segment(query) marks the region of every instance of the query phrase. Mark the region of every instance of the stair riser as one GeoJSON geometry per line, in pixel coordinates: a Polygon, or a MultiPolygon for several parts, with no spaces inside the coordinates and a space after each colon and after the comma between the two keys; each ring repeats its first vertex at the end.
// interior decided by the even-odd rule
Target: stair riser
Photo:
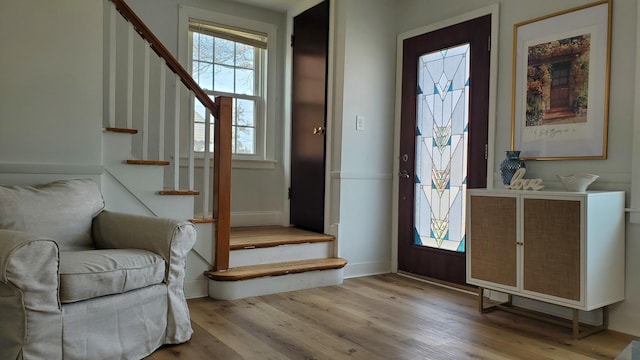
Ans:
{"type": "Polygon", "coordinates": [[[265,277],[240,281],[219,281],[209,280],[209,297],[221,300],[232,300],[251,297],[300,290],[327,286],[340,285],[343,281],[343,268],[337,269],[314,271],[278,276],[265,277]]]}
{"type": "Polygon", "coordinates": [[[234,250],[230,252],[230,267],[234,267],[256,265],[283,262],[333,257],[333,242],[321,242],[319,243],[310,243],[286,245],[265,248],[261,248],[238,250],[234,250]]]}
{"type": "MultiPolygon", "coordinates": [[[[213,249],[214,241],[212,240],[214,236],[213,232],[215,231],[215,224],[207,223],[203,223],[199,224],[194,224],[197,232],[197,240],[193,250],[197,252],[201,256],[208,262],[213,265],[213,249]]],[[[211,265],[206,269],[202,270],[202,272],[206,271],[211,270],[211,265]]],[[[198,274],[202,276],[202,273],[198,274]]]]}

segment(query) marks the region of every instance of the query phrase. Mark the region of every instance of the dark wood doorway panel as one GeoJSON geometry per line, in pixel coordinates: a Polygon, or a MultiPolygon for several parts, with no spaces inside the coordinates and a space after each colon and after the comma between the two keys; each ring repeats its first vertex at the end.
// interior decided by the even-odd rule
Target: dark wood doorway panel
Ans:
{"type": "MultiPolygon", "coordinates": [[[[470,45],[469,51],[470,63],[469,73],[468,134],[466,188],[486,188],[487,168],[486,150],[488,135],[489,82],[490,52],[491,14],[478,18],[404,40],[402,79],[400,166],[398,229],[398,269],[448,282],[462,284],[466,284],[466,256],[464,251],[455,251],[420,245],[416,239],[418,235],[415,225],[415,209],[417,185],[433,182],[438,189],[446,189],[445,171],[439,173],[435,170],[420,179],[416,175],[416,140],[419,135],[416,122],[418,97],[422,92],[418,85],[418,64],[422,56],[466,44],[470,45]]],[[[444,97],[451,83],[441,79],[431,91],[444,97]]],[[[433,135],[434,143],[446,140],[446,136],[433,135]]],[[[425,130],[431,131],[435,134],[442,129],[433,127],[425,130]]],[[[461,228],[464,232],[465,223],[459,218],[461,228]]],[[[431,228],[434,233],[440,230],[431,228]]],[[[422,143],[423,147],[432,145],[422,143]]]]}
{"type": "Polygon", "coordinates": [[[329,25],[329,1],[327,0],[293,18],[293,32],[292,43],[293,49],[291,151],[290,223],[296,227],[322,233],[324,229],[325,175],[325,145],[328,43],[329,25]]]}

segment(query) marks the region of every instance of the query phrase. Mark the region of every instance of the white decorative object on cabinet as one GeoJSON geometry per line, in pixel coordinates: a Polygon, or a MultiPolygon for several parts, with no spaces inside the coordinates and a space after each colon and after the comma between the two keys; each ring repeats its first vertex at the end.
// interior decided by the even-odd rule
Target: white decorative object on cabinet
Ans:
{"type": "MultiPolygon", "coordinates": [[[[612,191],[573,193],[569,192],[496,190],[468,189],[467,210],[467,283],[485,288],[574,309],[573,329],[575,337],[579,337],[578,310],[589,311],[603,307],[603,325],[595,330],[606,328],[606,306],[624,300],[624,262],[625,258],[624,217],[624,191],[612,191]]],[[[480,296],[480,307],[484,310],[480,296]]]]}

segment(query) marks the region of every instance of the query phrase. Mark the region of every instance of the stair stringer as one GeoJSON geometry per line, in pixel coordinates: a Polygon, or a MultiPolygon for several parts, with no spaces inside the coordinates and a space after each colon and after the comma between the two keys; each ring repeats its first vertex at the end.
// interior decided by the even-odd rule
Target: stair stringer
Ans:
{"type": "Polygon", "coordinates": [[[184,220],[194,218],[194,196],[167,196],[159,195],[158,192],[164,188],[164,167],[160,166],[130,165],[124,161],[132,158],[131,151],[132,135],[126,134],[103,132],[103,161],[106,172],[133,196],[157,216],[184,220]]]}
{"type": "MultiPolygon", "coordinates": [[[[102,189],[106,207],[110,211],[183,220],[193,219],[194,215],[194,196],[159,195],[158,191],[163,190],[164,178],[164,167],[156,166],[128,165],[124,162],[128,159],[132,159],[131,151],[133,135],[119,133],[103,132],[103,163],[105,172],[102,177],[102,189]]],[[[196,224],[198,237],[196,244],[187,257],[185,276],[185,294],[187,298],[207,297],[208,292],[208,280],[202,273],[211,269],[212,265],[213,231],[215,224],[196,224]]]]}

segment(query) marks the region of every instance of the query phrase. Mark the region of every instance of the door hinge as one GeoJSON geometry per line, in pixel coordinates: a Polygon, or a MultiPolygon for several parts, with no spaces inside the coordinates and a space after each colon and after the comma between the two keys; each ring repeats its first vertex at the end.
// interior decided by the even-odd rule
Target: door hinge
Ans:
{"type": "Polygon", "coordinates": [[[485,144],[485,160],[488,160],[488,144],[485,144]]]}
{"type": "Polygon", "coordinates": [[[288,190],[288,199],[291,199],[291,187],[289,187],[288,190]]]}
{"type": "Polygon", "coordinates": [[[293,47],[294,45],[294,36],[292,33],[290,40],[290,46],[293,47]]]}
{"type": "Polygon", "coordinates": [[[491,37],[489,34],[488,38],[488,42],[487,51],[490,52],[491,50],[491,37]]]}

